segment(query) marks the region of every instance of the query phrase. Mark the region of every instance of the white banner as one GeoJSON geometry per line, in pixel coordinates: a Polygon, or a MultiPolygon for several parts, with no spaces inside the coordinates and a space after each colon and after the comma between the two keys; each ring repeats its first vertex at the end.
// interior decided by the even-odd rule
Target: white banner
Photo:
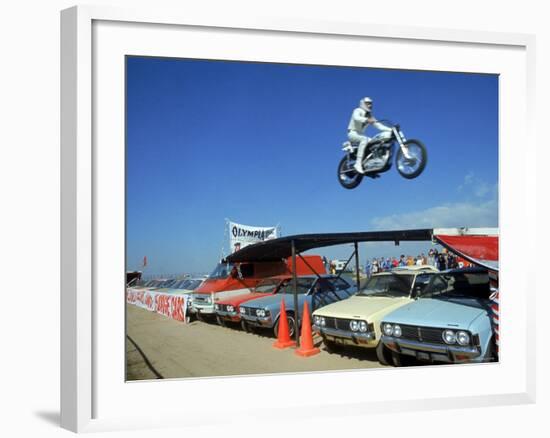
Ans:
{"type": "Polygon", "coordinates": [[[186,317],[188,294],[169,294],[146,290],[128,288],[126,296],[127,302],[147,310],[159,313],[167,317],[183,322],[185,322],[186,317]]]}
{"type": "Polygon", "coordinates": [[[230,247],[230,251],[234,252],[249,245],[266,240],[277,238],[277,227],[259,227],[240,224],[228,221],[229,229],[230,247]]]}

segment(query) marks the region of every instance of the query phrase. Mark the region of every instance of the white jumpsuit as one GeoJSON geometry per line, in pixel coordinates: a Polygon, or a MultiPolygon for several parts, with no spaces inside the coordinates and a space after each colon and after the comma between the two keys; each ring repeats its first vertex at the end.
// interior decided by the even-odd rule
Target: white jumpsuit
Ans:
{"type": "MultiPolygon", "coordinates": [[[[348,139],[353,142],[358,142],[359,144],[357,158],[357,163],[360,167],[364,155],[365,149],[370,139],[370,138],[364,135],[364,132],[369,125],[369,119],[373,118],[372,114],[368,114],[367,111],[362,108],[356,108],[353,112],[348,127],[348,139]]],[[[381,131],[391,131],[391,128],[388,127],[377,121],[371,123],[375,128],[381,131]]]]}

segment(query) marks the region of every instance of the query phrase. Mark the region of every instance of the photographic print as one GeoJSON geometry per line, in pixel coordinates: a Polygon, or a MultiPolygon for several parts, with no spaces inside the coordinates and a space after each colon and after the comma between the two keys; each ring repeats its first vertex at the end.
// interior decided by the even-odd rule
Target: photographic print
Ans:
{"type": "Polygon", "coordinates": [[[357,369],[498,362],[498,225],[498,133],[499,75],[354,67],[126,56],[126,380],[172,379],[357,369]]]}

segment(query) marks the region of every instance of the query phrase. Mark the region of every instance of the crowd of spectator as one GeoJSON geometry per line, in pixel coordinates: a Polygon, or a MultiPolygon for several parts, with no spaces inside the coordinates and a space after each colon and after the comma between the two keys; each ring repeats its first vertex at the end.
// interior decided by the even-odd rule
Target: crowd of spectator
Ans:
{"type": "Polygon", "coordinates": [[[450,252],[445,248],[440,252],[435,248],[431,248],[426,254],[422,253],[416,256],[402,254],[398,257],[387,257],[373,258],[367,261],[365,267],[365,274],[369,277],[373,274],[390,270],[399,267],[429,265],[433,266],[439,270],[461,268],[465,266],[466,262],[462,260],[459,260],[457,256],[450,252]]]}

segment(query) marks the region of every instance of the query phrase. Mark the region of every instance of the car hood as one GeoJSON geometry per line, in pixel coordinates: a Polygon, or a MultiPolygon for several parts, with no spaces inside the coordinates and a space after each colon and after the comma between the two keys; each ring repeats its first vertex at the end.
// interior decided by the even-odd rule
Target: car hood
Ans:
{"type": "Polygon", "coordinates": [[[179,295],[188,294],[192,292],[193,291],[189,291],[182,289],[165,289],[161,290],[154,291],[156,292],[160,292],[168,294],[181,294],[179,295]]]}
{"type": "Polygon", "coordinates": [[[409,298],[373,297],[359,296],[353,296],[349,298],[317,309],[313,314],[341,318],[347,318],[351,319],[356,318],[372,320],[375,315],[384,314],[396,308],[404,305],[410,302],[409,298]]]}
{"type": "Polygon", "coordinates": [[[467,329],[473,321],[481,315],[487,314],[489,308],[479,304],[479,300],[471,299],[455,300],[424,298],[413,302],[394,311],[387,315],[385,319],[389,322],[399,323],[409,325],[414,325],[440,327],[450,327],[467,329]]]}
{"type": "MultiPolygon", "coordinates": [[[[275,308],[279,309],[281,301],[284,297],[285,302],[285,306],[287,310],[294,308],[294,298],[292,294],[277,294],[271,295],[265,297],[252,300],[250,303],[242,304],[246,307],[263,308],[275,308]]],[[[306,295],[300,294],[298,297],[298,301],[300,307],[306,295]]]]}
{"type": "Polygon", "coordinates": [[[219,301],[218,304],[230,305],[237,306],[248,301],[257,300],[268,296],[275,295],[271,293],[255,293],[251,293],[243,295],[236,296],[235,298],[219,301]]]}

